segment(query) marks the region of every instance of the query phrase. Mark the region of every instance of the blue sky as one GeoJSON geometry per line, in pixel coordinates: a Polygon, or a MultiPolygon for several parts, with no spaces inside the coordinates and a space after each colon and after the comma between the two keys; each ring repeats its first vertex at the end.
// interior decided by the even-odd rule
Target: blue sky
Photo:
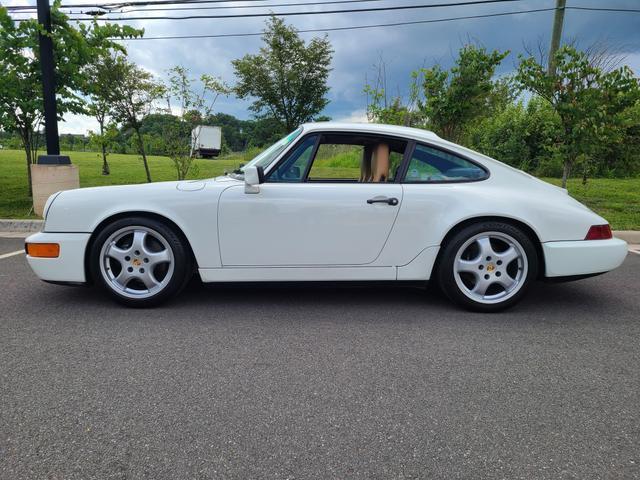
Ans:
{"type": "MultiPolygon", "coordinates": [[[[553,11],[509,16],[407,26],[332,32],[327,33],[335,50],[330,79],[330,102],[324,113],[337,120],[364,120],[366,101],[363,91],[366,76],[375,75],[374,65],[382,58],[386,62],[388,90],[406,94],[410,71],[437,63],[445,67],[451,65],[460,46],[469,40],[492,49],[509,50],[513,53],[503,62],[498,74],[506,74],[514,69],[518,56],[528,46],[537,49],[539,44],[546,48],[549,42],[553,11]]],[[[260,37],[127,41],[126,45],[132,59],[161,78],[166,77],[166,70],[175,65],[185,65],[195,76],[205,73],[223,77],[230,84],[235,83],[230,60],[258,51],[261,43],[260,37]]],[[[595,12],[567,10],[563,41],[576,40],[582,47],[601,42],[617,49],[636,72],[640,71],[640,14],[595,12]]],[[[286,21],[300,29],[318,29],[334,27],[421,20],[553,7],[556,0],[521,0],[512,3],[398,11],[286,17],[286,21]]],[[[131,25],[145,28],[145,36],[260,32],[264,25],[264,18],[245,19],[170,21],[134,21],[131,25]]],[[[306,6],[307,11],[401,5],[442,3],[442,0],[380,0],[370,3],[357,3],[352,5],[306,6]]],[[[640,8],[640,0],[567,0],[567,6],[640,8]]],[[[231,97],[218,100],[216,110],[249,119],[248,103],[231,97]]],[[[82,133],[95,126],[91,119],[70,116],[60,127],[63,132],[82,133]]],[[[238,10],[215,10],[192,12],[196,14],[260,12],[301,10],[300,6],[238,10]]],[[[314,0],[269,0],[250,4],[307,3],[314,0]]],[[[64,0],[64,4],[87,3],[87,0],[64,0]]],[[[302,38],[309,39],[322,33],[303,33],[302,38]]],[[[13,0],[4,4],[26,4],[24,1],[13,0]]],[[[187,12],[173,11],[171,15],[186,15],[187,12]]],[[[237,1],[230,5],[246,5],[250,3],[237,1]]],[[[146,15],[163,15],[160,11],[146,15]]]]}

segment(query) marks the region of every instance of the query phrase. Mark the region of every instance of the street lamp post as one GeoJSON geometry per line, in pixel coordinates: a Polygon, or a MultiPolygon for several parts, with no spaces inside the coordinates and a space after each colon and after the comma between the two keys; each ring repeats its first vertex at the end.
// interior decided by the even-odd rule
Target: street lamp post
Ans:
{"type": "Polygon", "coordinates": [[[70,158],[60,154],[59,137],[58,133],[55,85],[55,68],[53,54],[53,42],[51,36],[51,13],[49,0],[37,0],[37,7],[38,21],[46,33],[40,32],[39,37],[40,61],[41,68],[44,108],[45,131],[47,154],[38,156],[38,164],[70,164],[70,158]]]}

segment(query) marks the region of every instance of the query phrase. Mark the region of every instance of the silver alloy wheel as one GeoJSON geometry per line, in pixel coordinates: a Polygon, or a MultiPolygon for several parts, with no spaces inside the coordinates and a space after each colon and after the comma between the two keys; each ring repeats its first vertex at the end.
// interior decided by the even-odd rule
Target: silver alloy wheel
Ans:
{"type": "Polygon", "coordinates": [[[514,296],[523,286],[527,277],[528,263],[524,249],[519,242],[509,235],[501,232],[483,232],[472,237],[465,242],[456,253],[454,267],[454,277],[459,288],[467,297],[476,302],[487,304],[494,304],[502,302],[514,296]]]}
{"type": "Polygon", "coordinates": [[[172,278],[175,264],[173,251],[165,238],[155,230],[144,226],[129,226],[118,230],[109,236],[103,245],[100,254],[100,270],[105,281],[115,292],[128,298],[141,299],[148,298],[156,294],[164,288],[172,278]]]}

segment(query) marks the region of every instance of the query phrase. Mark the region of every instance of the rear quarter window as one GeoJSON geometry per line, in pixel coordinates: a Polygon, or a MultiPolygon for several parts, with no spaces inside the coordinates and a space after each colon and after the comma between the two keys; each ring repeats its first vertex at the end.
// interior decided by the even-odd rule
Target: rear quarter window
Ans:
{"type": "Polygon", "coordinates": [[[476,181],[484,179],[488,177],[488,173],[485,169],[474,163],[456,155],[442,150],[421,144],[417,144],[410,160],[404,180],[405,183],[424,183],[455,182],[476,181]]]}

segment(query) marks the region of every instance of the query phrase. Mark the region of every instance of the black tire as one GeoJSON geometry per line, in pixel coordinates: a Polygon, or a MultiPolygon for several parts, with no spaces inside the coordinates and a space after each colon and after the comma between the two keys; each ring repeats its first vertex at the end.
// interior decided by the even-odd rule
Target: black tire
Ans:
{"type": "MultiPolygon", "coordinates": [[[[89,261],[90,271],[94,282],[102,287],[117,301],[126,306],[141,308],[156,306],[168,300],[179,293],[193,276],[194,266],[190,251],[180,234],[166,224],[160,221],[144,217],[135,216],[117,220],[103,228],[97,235],[92,243],[89,261]],[[106,271],[109,267],[102,266],[103,260],[103,248],[106,242],[110,244],[112,236],[118,232],[133,227],[139,227],[150,230],[154,235],[154,242],[156,233],[164,239],[163,250],[171,249],[173,268],[162,279],[163,285],[158,291],[145,297],[137,298],[131,294],[124,291],[119,291],[109,279],[106,271]]],[[[143,262],[131,268],[146,267],[143,262]]]]}
{"type": "MultiPolygon", "coordinates": [[[[537,278],[539,265],[537,250],[531,238],[519,228],[509,223],[490,221],[485,221],[472,224],[463,228],[448,239],[442,247],[436,270],[436,279],[440,290],[453,302],[469,310],[479,312],[496,312],[509,308],[521,300],[532,282],[537,278]],[[495,295],[505,295],[505,300],[496,299],[479,301],[470,297],[474,295],[468,286],[465,290],[459,285],[460,281],[465,287],[463,274],[456,275],[456,263],[458,254],[465,244],[478,235],[492,232],[505,235],[516,241],[521,248],[522,257],[526,257],[526,274],[521,272],[518,283],[510,292],[496,284],[497,290],[504,289],[503,294],[498,291],[495,295]],[[488,300],[495,303],[486,303],[488,300]]],[[[488,263],[477,266],[483,274],[472,274],[472,276],[481,275],[486,279],[489,273],[497,275],[498,268],[507,268],[507,264],[503,267],[498,267],[493,263],[488,263]]],[[[512,270],[524,272],[525,268],[519,268],[520,265],[511,263],[508,267],[512,270]]],[[[491,242],[501,243],[500,237],[496,240],[492,238],[491,242]]],[[[495,277],[487,279],[486,283],[496,280],[495,277]]],[[[486,259],[480,259],[483,263],[486,259]]]]}

